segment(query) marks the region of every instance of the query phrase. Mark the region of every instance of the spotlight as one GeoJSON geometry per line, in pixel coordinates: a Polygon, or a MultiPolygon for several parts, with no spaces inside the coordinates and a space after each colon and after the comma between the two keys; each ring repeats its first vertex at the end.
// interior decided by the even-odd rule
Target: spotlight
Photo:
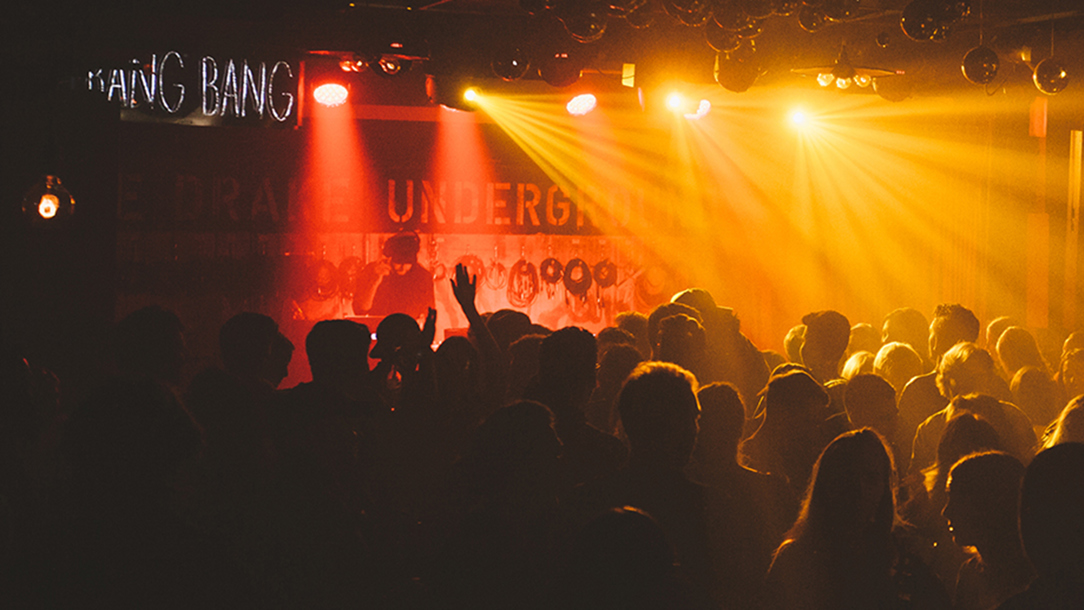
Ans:
{"type": "Polygon", "coordinates": [[[683,95],[678,92],[672,92],[666,96],[666,106],[673,111],[680,111],[685,104],[685,99],[683,95]]]}
{"type": "Polygon", "coordinates": [[[817,77],[817,82],[823,87],[827,87],[833,84],[835,80],[835,76],[829,72],[819,73],[817,77]]]}
{"type": "Polygon", "coordinates": [[[461,76],[449,75],[428,75],[426,79],[426,90],[429,102],[452,110],[473,111],[477,110],[477,102],[481,97],[479,90],[469,84],[469,80],[461,76]]]}
{"type": "Polygon", "coordinates": [[[566,104],[566,109],[570,115],[577,116],[583,116],[589,113],[595,109],[597,105],[597,100],[594,94],[581,94],[574,97],[566,104]]]}
{"type": "Polygon", "coordinates": [[[530,66],[530,62],[528,56],[521,48],[516,47],[503,50],[494,57],[491,62],[491,67],[494,73],[503,80],[510,82],[518,80],[526,74],[530,66]]]}
{"type": "Polygon", "coordinates": [[[701,99],[695,112],[691,113],[685,113],[684,118],[692,120],[699,120],[708,114],[711,109],[711,104],[709,100],[701,99]]]}
{"type": "Polygon", "coordinates": [[[837,78],[835,82],[837,87],[842,90],[849,88],[852,85],[853,81],[851,78],[837,78]]]}
{"type": "Polygon", "coordinates": [[[356,73],[368,68],[371,62],[357,55],[340,60],[339,65],[340,69],[345,72],[351,72],[356,73]]]}
{"type": "Polygon", "coordinates": [[[558,51],[546,55],[539,67],[539,74],[544,81],[555,87],[566,87],[579,80],[584,64],[583,60],[575,56],[575,54],[564,51],[558,51]]]}
{"type": "Polygon", "coordinates": [[[45,175],[43,179],[30,188],[23,199],[23,212],[31,222],[41,223],[53,221],[73,216],[75,201],[70,192],[61,184],[61,180],[56,175],[45,175]]]}
{"type": "Polygon", "coordinates": [[[401,72],[409,68],[410,64],[409,60],[403,60],[397,57],[391,56],[382,56],[373,66],[374,70],[379,74],[390,76],[396,76],[401,72]],[[379,66],[379,70],[375,69],[379,66]]]}
{"type": "Polygon", "coordinates": [[[790,115],[790,120],[791,124],[797,127],[803,127],[808,124],[808,116],[801,110],[794,110],[790,115]]]}
{"type": "Polygon", "coordinates": [[[316,101],[322,105],[328,107],[335,107],[344,104],[348,97],[348,89],[339,83],[326,83],[316,87],[313,92],[313,96],[316,101]]]}
{"type": "Polygon", "coordinates": [[[870,86],[872,79],[871,75],[858,73],[853,78],[855,84],[860,87],[864,88],[870,86]]]}

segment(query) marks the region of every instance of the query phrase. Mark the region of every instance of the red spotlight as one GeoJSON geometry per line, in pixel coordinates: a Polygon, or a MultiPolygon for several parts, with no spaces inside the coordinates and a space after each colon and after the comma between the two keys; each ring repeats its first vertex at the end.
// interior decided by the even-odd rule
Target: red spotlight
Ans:
{"type": "Polygon", "coordinates": [[[346,102],[348,95],[348,89],[339,83],[326,83],[319,86],[314,90],[313,95],[316,101],[321,104],[328,107],[333,107],[341,105],[346,102]]]}

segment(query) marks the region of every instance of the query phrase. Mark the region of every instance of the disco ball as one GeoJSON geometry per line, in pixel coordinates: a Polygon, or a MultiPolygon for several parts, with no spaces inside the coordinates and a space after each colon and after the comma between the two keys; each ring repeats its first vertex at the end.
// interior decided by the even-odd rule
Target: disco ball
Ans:
{"type": "Polygon", "coordinates": [[[932,0],[914,0],[903,8],[900,20],[901,29],[910,39],[918,41],[931,41],[939,36],[943,39],[946,25],[943,15],[943,11],[932,0]]]}
{"type": "Polygon", "coordinates": [[[504,50],[492,59],[491,66],[494,74],[505,81],[515,81],[523,77],[529,69],[530,64],[529,57],[521,48],[515,47],[504,50]]]}
{"type": "Polygon", "coordinates": [[[806,31],[812,33],[822,29],[826,24],[826,19],[821,9],[805,4],[799,12],[798,17],[798,22],[801,28],[806,31]]]}
{"type": "Polygon", "coordinates": [[[713,23],[709,23],[705,29],[705,37],[709,46],[717,52],[724,53],[731,52],[737,49],[741,43],[741,39],[737,33],[726,30],[713,23]]]}
{"type": "Polygon", "coordinates": [[[775,13],[776,9],[776,2],[772,0],[742,0],[741,5],[744,12],[752,18],[761,19],[769,17],[775,13]]]}
{"type": "Polygon", "coordinates": [[[607,27],[607,16],[605,8],[599,3],[589,3],[565,16],[562,20],[568,32],[573,39],[581,43],[588,43],[596,41],[602,37],[607,27]]]}
{"type": "Polygon", "coordinates": [[[737,31],[748,25],[751,19],[742,9],[740,5],[733,0],[723,0],[715,4],[713,11],[713,17],[717,25],[724,29],[732,31],[737,31]]]}
{"type": "Polygon", "coordinates": [[[993,81],[997,74],[999,67],[999,59],[996,53],[988,47],[978,46],[968,51],[963,58],[961,66],[964,77],[969,81],[977,85],[986,85],[993,81]]]}
{"type": "Polygon", "coordinates": [[[1069,80],[1068,75],[1063,65],[1052,58],[1047,58],[1040,62],[1035,68],[1033,75],[1033,80],[1037,88],[1043,93],[1049,95],[1053,95],[1059,93],[1067,87],[1069,80]]]}

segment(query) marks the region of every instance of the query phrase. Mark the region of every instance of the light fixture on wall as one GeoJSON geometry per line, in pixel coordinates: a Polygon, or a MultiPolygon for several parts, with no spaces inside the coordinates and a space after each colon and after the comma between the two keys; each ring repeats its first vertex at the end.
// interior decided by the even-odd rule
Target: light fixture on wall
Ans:
{"type": "Polygon", "coordinates": [[[34,224],[42,224],[59,222],[71,217],[74,213],[75,201],[68,189],[62,185],[60,178],[52,174],[44,176],[28,190],[23,199],[22,207],[24,215],[34,224]]]}

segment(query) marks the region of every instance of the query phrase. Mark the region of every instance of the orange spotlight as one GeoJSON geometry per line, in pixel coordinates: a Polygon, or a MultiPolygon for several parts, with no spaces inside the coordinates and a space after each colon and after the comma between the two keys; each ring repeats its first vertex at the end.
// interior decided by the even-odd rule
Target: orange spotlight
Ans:
{"type": "Polygon", "coordinates": [[[709,100],[701,99],[699,104],[695,112],[691,113],[684,113],[684,118],[692,120],[699,120],[711,112],[711,104],[709,100]]]}
{"type": "Polygon", "coordinates": [[[803,110],[798,109],[793,111],[790,115],[790,121],[794,126],[798,127],[802,127],[808,124],[808,117],[803,110]]]}
{"type": "Polygon", "coordinates": [[[316,87],[313,93],[314,99],[319,103],[327,107],[333,107],[341,105],[346,102],[348,95],[348,89],[339,83],[326,83],[316,87]]]}
{"type": "Polygon", "coordinates": [[[673,111],[679,111],[685,103],[684,97],[678,92],[671,92],[666,99],[666,104],[669,109],[673,111]]]}
{"type": "Polygon", "coordinates": [[[41,217],[45,219],[50,219],[56,216],[59,209],[59,200],[57,196],[52,194],[44,194],[41,198],[38,207],[38,212],[41,217]]]}
{"type": "Polygon", "coordinates": [[[577,116],[583,116],[589,113],[595,109],[597,105],[597,100],[594,95],[589,93],[575,96],[566,104],[566,109],[570,115],[577,116]]]}

